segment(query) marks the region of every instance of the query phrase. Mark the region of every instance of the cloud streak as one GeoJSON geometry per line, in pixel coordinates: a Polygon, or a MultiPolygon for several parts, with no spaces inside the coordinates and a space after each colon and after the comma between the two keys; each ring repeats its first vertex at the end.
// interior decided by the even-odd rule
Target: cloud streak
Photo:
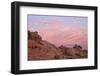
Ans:
{"type": "Polygon", "coordinates": [[[77,44],[78,44],[85,48],[87,48],[87,33],[83,30],[84,31],[77,30],[79,29],[74,29],[72,30],[71,26],[70,28],[66,27],[68,28],[64,28],[64,30],[62,29],[52,29],[44,31],[40,31],[39,33],[45,41],[46,40],[47,40],[52,43],[56,45],[56,46],[65,45],[66,46],[70,44],[70,45],[74,44],[72,45],[77,44]]]}

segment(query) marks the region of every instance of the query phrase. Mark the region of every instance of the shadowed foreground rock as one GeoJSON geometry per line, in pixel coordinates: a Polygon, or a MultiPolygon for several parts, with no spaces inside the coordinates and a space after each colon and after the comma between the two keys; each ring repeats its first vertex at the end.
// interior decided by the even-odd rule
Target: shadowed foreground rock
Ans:
{"type": "Polygon", "coordinates": [[[59,47],[57,47],[49,42],[44,40],[42,40],[42,38],[38,33],[37,31],[33,32],[28,31],[28,60],[46,60],[61,59],[75,59],[79,58],[77,59],[82,58],[87,58],[87,50],[82,50],[82,47],[78,45],[76,45],[73,47],[72,48],[66,47],[62,45],[59,47]]]}

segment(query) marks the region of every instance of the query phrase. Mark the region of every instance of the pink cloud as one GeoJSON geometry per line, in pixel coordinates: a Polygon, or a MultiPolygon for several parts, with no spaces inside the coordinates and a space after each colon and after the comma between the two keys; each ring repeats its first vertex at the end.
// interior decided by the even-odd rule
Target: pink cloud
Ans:
{"type": "Polygon", "coordinates": [[[85,48],[87,47],[87,32],[86,31],[81,29],[81,30],[78,28],[67,27],[63,28],[55,28],[47,30],[41,31],[39,33],[42,37],[43,39],[48,41],[56,45],[57,46],[64,45],[68,46],[66,45],[73,44],[78,44],[85,48]]]}

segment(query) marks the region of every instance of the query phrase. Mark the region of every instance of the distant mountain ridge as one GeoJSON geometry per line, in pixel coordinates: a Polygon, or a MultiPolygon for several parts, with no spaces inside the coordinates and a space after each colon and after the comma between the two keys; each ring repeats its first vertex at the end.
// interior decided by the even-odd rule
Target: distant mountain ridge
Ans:
{"type": "Polygon", "coordinates": [[[82,50],[82,47],[79,45],[75,44],[72,48],[66,47],[62,45],[59,47],[57,47],[53,44],[45,40],[42,40],[42,38],[38,33],[37,31],[33,32],[28,31],[28,60],[46,60],[61,59],[72,59],[83,58],[87,58],[88,57],[87,54],[88,53],[87,50],[82,50]]]}

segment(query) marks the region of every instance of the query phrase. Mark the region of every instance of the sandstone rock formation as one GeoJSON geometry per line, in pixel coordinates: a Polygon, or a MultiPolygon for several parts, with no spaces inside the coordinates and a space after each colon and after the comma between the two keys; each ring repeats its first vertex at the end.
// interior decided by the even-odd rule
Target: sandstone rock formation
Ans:
{"type": "Polygon", "coordinates": [[[28,31],[28,60],[46,60],[61,59],[72,59],[83,58],[87,58],[87,50],[82,50],[82,47],[76,44],[73,48],[72,46],[72,48],[66,47],[62,45],[59,47],[57,47],[53,44],[52,44],[49,42],[45,40],[42,40],[42,38],[38,33],[37,31],[33,32],[28,31]]]}

